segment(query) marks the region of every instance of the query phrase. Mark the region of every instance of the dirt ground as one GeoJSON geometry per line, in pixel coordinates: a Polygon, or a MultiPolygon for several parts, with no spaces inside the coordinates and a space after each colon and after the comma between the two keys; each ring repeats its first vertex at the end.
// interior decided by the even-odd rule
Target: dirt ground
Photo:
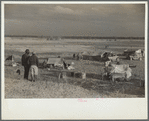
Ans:
{"type": "Polygon", "coordinates": [[[85,71],[87,75],[85,80],[79,77],[71,77],[70,75],[65,79],[58,79],[59,71],[49,71],[45,68],[39,67],[39,74],[37,82],[32,82],[28,80],[23,80],[23,75],[24,71],[22,66],[20,65],[16,67],[9,66],[5,66],[5,98],[104,98],[122,98],[145,97],[145,88],[140,86],[140,80],[145,80],[145,63],[144,58],[142,61],[134,60],[133,61],[127,60],[121,60],[120,64],[121,63],[133,65],[136,65],[136,67],[132,69],[132,78],[130,81],[118,80],[114,84],[109,80],[105,79],[105,81],[101,80],[101,75],[103,72],[103,66],[104,68],[103,62],[83,60],[77,61],[72,58],[73,53],[83,52],[84,51],[93,52],[99,49],[105,49],[104,47],[107,45],[109,46],[107,50],[109,50],[118,53],[122,53],[124,49],[128,49],[132,48],[139,49],[144,49],[144,40],[119,40],[115,41],[99,40],[68,40],[70,39],[62,40],[51,40],[47,41],[46,39],[42,38],[14,38],[6,37],[5,40],[5,60],[9,55],[13,55],[15,57],[15,61],[19,63],[21,62],[21,57],[24,52],[27,48],[31,51],[36,51],[38,57],[41,64],[44,61],[41,58],[55,57],[60,56],[65,58],[67,63],[75,62],[75,68],[78,72],[78,74],[85,71]],[[21,70],[21,75],[18,75],[16,72],[17,68],[21,70]]]}

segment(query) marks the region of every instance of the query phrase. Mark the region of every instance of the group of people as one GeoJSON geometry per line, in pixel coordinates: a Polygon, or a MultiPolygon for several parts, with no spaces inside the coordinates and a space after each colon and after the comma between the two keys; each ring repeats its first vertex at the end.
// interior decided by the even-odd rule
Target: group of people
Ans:
{"type": "Polygon", "coordinates": [[[27,79],[28,81],[29,72],[31,76],[31,81],[35,82],[37,80],[38,72],[38,65],[39,67],[38,57],[37,57],[35,52],[32,52],[32,54],[30,57],[30,53],[29,49],[26,49],[25,54],[22,55],[22,60],[21,58],[22,62],[22,66],[24,66],[24,79],[27,79]]]}

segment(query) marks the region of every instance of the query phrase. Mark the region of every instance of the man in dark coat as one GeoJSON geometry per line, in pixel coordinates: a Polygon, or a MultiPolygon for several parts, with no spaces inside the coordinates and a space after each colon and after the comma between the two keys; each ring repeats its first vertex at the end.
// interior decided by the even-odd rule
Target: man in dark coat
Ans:
{"type": "Polygon", "coordinates": [[[36,52],[32,52],[32,56],[30,56],[28,60],[28,64],[30,65],[31,79],[32,81],[36,81],[37,80],[38,72],[38,67],[39,63],[38,58],[35,53],[36,52]]]}
{"type": "Polygon", "coordinates": [[[29,55],[30,52],[29,49],[26,49],[25,54],[22,55],[22,60],[21,58],[22,62],[22,66],[24,66],[24,79],[27,79],[28,80],[29,69],[30,67],[28,63],[27,62],[30,56],[29,55]]]}

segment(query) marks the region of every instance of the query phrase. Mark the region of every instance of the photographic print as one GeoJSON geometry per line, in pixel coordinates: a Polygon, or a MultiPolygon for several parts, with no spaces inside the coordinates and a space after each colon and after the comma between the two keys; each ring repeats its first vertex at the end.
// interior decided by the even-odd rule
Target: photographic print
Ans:
{"type": "Polygon", "coordinates": [[[147,44],[146,26],[147,22],[146,15],[146,2],[127,2],[129,3],[121,2],[118,3],[114,2],[101,2],[94,3],[90,2],[86,3],[69,2],[51,2],[47,3],[41,2],[37,3],[31,2],[32,3],[10,2],[3,3],[3,31],[4,57],[3,61],[4,65],[4,99],[73,99],[77,99],[77,102],[83,103],[87,103],[88,98],[96,100],[105,99],[129,99],[127,98],[136,99],[145,99],[146,95],[145,90],[147,90],[145,67],[147,49],[144,45],[147,44]]]}

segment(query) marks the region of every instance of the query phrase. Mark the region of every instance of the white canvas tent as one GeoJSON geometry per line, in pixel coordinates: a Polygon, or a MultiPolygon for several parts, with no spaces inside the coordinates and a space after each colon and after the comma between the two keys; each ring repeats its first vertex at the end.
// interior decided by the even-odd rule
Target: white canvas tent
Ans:
{"type": "Polygon", "coordinates": [[[126,73],[128,79],[129,78],[130,78],[132,74],[131,75],[132,71],[128,64],[119,65],[113,64],[111,64],[112,68],[113,69],[109,72],[112,73],[126,73]]]}
{"type": "Polygon", "coordinates": [[[63,63],[63,62],[61,58],[48,58],[47,63],[47,65],[54,65],[55,66],[64,64],[63,63]]]}

